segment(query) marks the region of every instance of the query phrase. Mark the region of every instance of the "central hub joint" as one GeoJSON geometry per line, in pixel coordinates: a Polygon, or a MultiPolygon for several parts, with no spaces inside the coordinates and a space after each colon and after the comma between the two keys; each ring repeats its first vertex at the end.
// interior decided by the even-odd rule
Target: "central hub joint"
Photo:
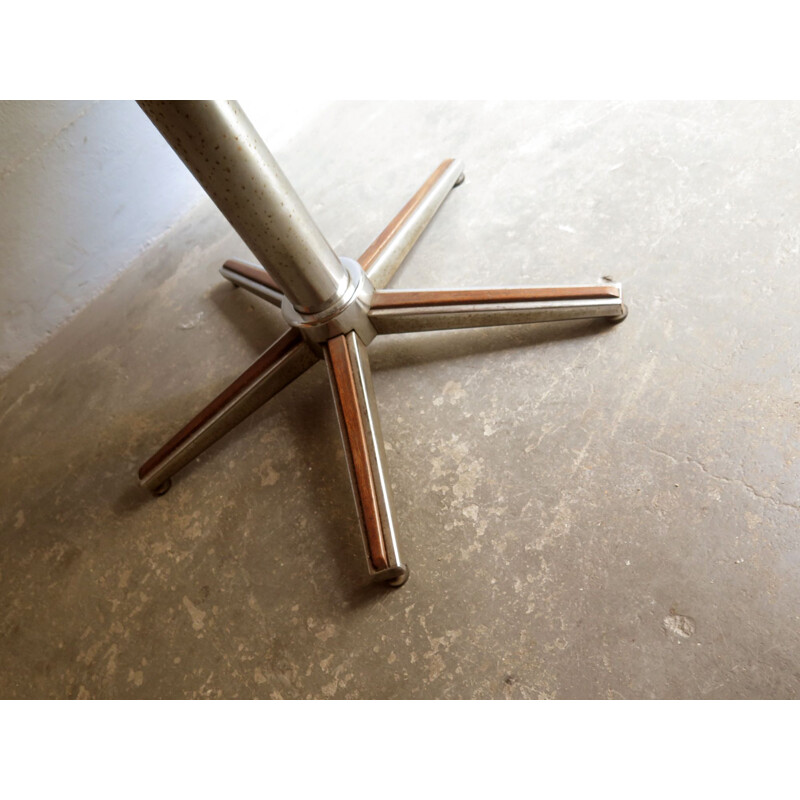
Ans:
{"type": "Polygon", "coordinates": [[[369,318],[368,314],[375,289],[359,263],[352,259],[340,257],[341,262],[347,272],[349,279],[342,293],[325,308],[315,313],[306,313],[298,311],[285,296],[282,302],[281,310],[286,322],[292,327],[298,330],[314,349],[319,349],[320,345],[333,337],[355,331],[364,344],[368,345],[376,336],[376,332],[369,318]]]}

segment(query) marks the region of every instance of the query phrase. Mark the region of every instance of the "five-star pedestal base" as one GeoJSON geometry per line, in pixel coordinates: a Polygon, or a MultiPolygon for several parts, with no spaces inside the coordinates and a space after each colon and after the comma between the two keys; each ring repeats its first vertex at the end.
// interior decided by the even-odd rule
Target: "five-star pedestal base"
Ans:
{"type": "Polygon", "coordinates": [[[606,317],[611,323],[623,320],[626,314],[620,284],[520,288],[427,290],[392,290],[384,289],[451,189],[463,181],[462,163],[452,159],[442,163],[357,261],[333,258],[309,231],[312,224],[276,164],[270,163],[267,178],[263,177],[266,148],[245,125],[246,119],[235,104],[161,103],[147,101],[141,105],[254,250],[271,248],[262,258],[270,263],[270,270],[235,260],[227,260],[220,273],[232,283],[281,308],[290,326],[262,355],[143,464],[138,474],[142,485],[160,496],[170,488],[170,477],[319,360],[326,362],[371,577],[397,587],[406,582],[409,572],[400,557],[379,417],[373,389],[367,347],[375,337],[384,334],[606,317]],[[224,141],[238,132],[256,163],[242,167],[235,152],[225,155],[224,141]],[[251,182],[241,183],[241,197],[229,199],[236,182],[218,170],[250,169],[251,182]],[[261,241],[262,229],[255,229],[252,215],[258,212],[277,240],[261,241]],[[325,269],[301,262],[308,255],[307,242],[318,248],[325,269]],[[220,149],[207,142],[224,122],[217,172],[211,162],[220,149]],[[247,203],[249,183],[253,184],[255,213],[247,203]],[[274,191],[257,205],[259,180],[265,180],[261,195],[274,191]],[[278,229],[273,217],[282,209],[286,216],[278,229]],[[189,149],[180,136],[197,139],[189,149]],[[290,213],[285,198],[294,204],[290,213]]]}

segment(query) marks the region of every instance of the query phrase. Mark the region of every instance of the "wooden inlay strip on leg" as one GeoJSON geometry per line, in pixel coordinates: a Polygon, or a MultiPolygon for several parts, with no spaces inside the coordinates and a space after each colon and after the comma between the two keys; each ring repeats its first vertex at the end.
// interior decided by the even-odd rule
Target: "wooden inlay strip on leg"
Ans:
{"type": "Polygon", "coordinates": [[[223,266],[228,269],[264,286],[269,289],[276,292],[284,293],[267,271],[260,267],[252,265],[236,259],[228,259],[223,266]]]}
{"type": "Polygon", "coordinates": [[[359,402],[360,393],[357,384],[359,378],[355,370],[345,334],[330,339],[327,343],[330,364],[341,417],[352,467],[355,488],[367,539],[370,559],[375,570],[383,570],[389,567],[382,531],[382,526],[374,477],[369,456],[369,444],[359,402]]]}
{"type": "Polygon", "coordinates": [[[358,262],[366,272],[391,240],[397,230],[421,203],[431,188],[452,163],[454,159],[449,159],[442,162],[426,181],[360,257],[358,262]]]}

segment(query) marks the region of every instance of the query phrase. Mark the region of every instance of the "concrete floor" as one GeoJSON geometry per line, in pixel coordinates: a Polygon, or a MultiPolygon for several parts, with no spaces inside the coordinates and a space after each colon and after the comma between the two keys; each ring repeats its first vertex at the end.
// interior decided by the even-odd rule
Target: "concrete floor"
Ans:
{"type": "Polygon", "coordinates": [[[318,365],[183,472],[168,495],[154,500],[136,486],[137,466],[284,329],[278,312],[218,277],[222,260],[249,254],[212,205],[204,204],[152,248],[105,293],[0,385],[0,697],[9,698],[789,698],[800,695],[800,392],[800,104],[653,103],[439,104],[342,104],[327,110],[276,155],[337,251],[356,257],[443,157],[463,157],[468,180],[451,195],[393,283],[398,288],[593,282],[605,274],[623,282],[631,315],[622,325],[577,323],[383,337],[370,348],[387,446],[401,546],[413,574],[403,589],[369,586],[325,368],[318,365]]]}

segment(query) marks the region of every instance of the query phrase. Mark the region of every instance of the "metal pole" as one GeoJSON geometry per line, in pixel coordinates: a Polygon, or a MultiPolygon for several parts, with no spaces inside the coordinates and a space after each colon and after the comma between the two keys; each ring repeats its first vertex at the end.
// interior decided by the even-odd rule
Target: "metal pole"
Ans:
{"type": "Polygon", "coordinates": [[[315,313],[324,309],[340,298],[348,287],[349,275],[320,231],[255,129],[237,103],[232,101],[138,101],[142,109],[189,169],[259,261],[270,273],[297,310],[302,313],[315,313]]]}

